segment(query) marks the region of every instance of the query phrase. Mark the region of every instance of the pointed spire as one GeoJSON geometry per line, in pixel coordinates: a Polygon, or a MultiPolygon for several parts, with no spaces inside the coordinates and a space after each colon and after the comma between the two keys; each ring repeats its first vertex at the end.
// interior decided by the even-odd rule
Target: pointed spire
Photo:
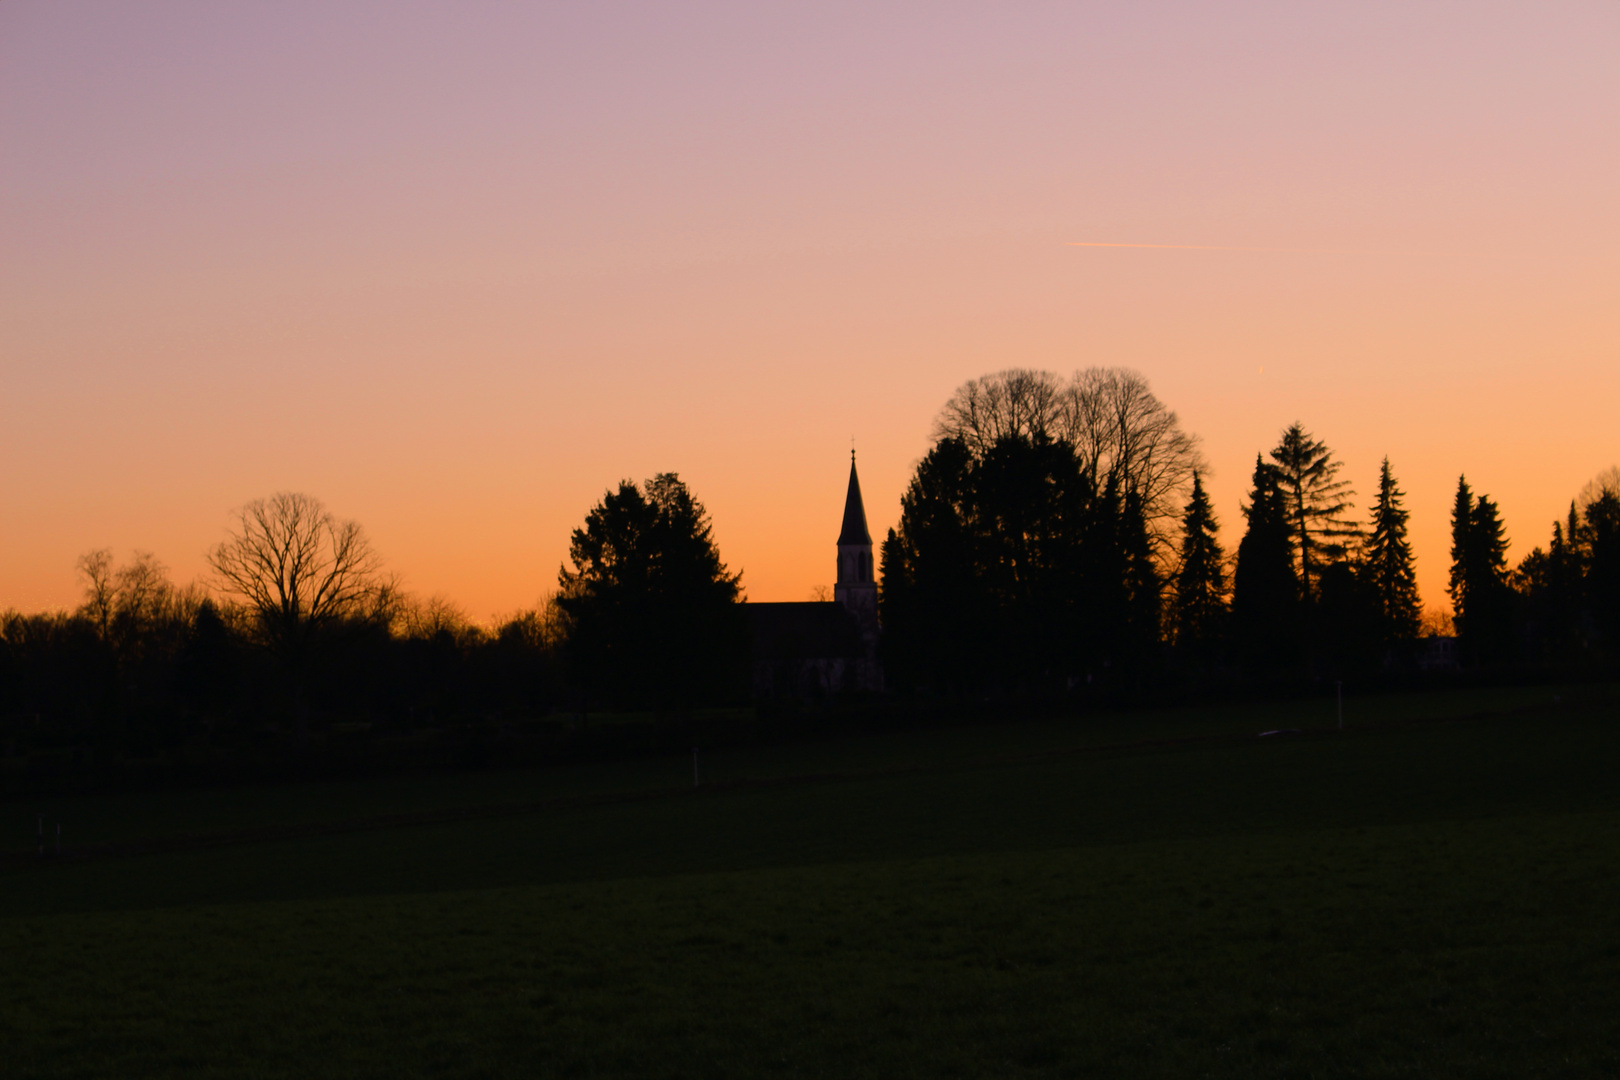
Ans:
{"type": "Polygon", "coordinates": [[[837,542],[838,546],[851,545],[871,545],[872,541],[868,531],[864,507],[855,464],[855,454],[852,448],[851,457],[851,469],[841,532],[837,542]]]}

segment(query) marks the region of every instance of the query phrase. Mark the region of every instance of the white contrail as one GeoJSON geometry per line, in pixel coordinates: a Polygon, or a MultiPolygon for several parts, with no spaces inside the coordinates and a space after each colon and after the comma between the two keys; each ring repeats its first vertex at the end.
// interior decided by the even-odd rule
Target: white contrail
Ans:
{"type": "Polygon", "coordinates": [[[1124,248],[1255,252],[1333,254],[1381,254],[1377,252],[1339,249],[1304,249],[1256,247],[1195,245],[1109,242],[1067,242],[1065,246],[1100,248],[1124,248]]]}

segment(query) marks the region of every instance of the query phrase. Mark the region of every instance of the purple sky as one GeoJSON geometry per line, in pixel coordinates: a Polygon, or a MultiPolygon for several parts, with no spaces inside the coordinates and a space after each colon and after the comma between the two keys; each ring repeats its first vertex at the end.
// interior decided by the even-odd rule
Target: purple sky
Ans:
{"type": "Polygon", "coordinates": [[[1443,602],[1446,515],[1458,472],[1502,503],[1517,558],[1539,542],[1583,481],[1620,458],[1620,199],[1620,6],[1608,3],[945,5],[191,3],[4,3],[0,11],[0,608],[75,604],[74,558],[92,547],[151,550],[189,581],[235,505],[278,489],[305,490],[359,521],[412,589],[457,600],[477,619],[530,604],[553,583],[571,530],[612,482],[676,469],[712,510],[723,552],[756,600],[799,599],[830,579],[849,437],[856,436],[874,533],[889,527],[935,411],[960,381],[1005,367],[1134,366],[1205,441],[1227,547],[1239,539],[1238,503],[1252,458],[1296,418],[1338,450],[1365,503],[1386,452],[1408,492],[1426,601],[1443,602]],[[1298,249],[1281,252],[1074,248],[1071,241],[1298,249]]]}

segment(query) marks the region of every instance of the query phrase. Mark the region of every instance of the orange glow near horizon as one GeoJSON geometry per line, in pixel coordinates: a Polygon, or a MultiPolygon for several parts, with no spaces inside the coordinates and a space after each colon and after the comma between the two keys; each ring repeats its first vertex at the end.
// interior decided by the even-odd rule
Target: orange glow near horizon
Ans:
{"type": "Polygon", "coordinates": [[[742,4],[441,7],[367,0],[246,7],[160,0],[86,15],[71,5],[0,5],[0,454],[0,610],[74,606],[74,560],[92,547],[154,551],[181,584],[198,577],[234,506],[280,489],[308,492],[362,525],[415,594],[448,596],[480,622],[532,605],[553,586],[572,531],[613,483],[675,470],[711,511],[721,552],[754,600],[799,600],[831,581],[852,434],[873,537],[890,529],[937,410],[962,381],[1006,368],[1134,367],[1204,444],[1223,545],[1235,550],[1250,466],[1295,419],[1336,451],[1365,511],[1386,453],[1406,495],[1424,603],[1444,607],[1450,501],[1459,474],[1501,504],[1516,561],[1546,538],[1583,483],[1620,459],[1620,202],[1620,72],[1611,60],[1620,8],[1371,4],[1330,11],[1263,2],[1210,11],[1155,4],[1003,12],[888,4],[773,11],[742,4]],[[1073,235],[1203,239],[1199,245],[1069,242],[1073,235]]]}

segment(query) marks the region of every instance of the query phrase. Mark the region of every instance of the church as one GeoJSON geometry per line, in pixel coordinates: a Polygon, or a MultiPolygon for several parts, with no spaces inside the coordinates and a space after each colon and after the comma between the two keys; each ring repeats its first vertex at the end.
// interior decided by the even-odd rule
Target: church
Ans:
{"type": "Polygon", "coordinates": [[[842,693],[880,691],[884,686],[877,654],[879,629],[873,541],[869,533],[853,451],[842,524],[837,541],[837,574],[833,601],[790,603],[748,603],[743,606],[748,616],[752,651],[752,687],[755,698],[794,698],[815,699],[842,693]]]}

